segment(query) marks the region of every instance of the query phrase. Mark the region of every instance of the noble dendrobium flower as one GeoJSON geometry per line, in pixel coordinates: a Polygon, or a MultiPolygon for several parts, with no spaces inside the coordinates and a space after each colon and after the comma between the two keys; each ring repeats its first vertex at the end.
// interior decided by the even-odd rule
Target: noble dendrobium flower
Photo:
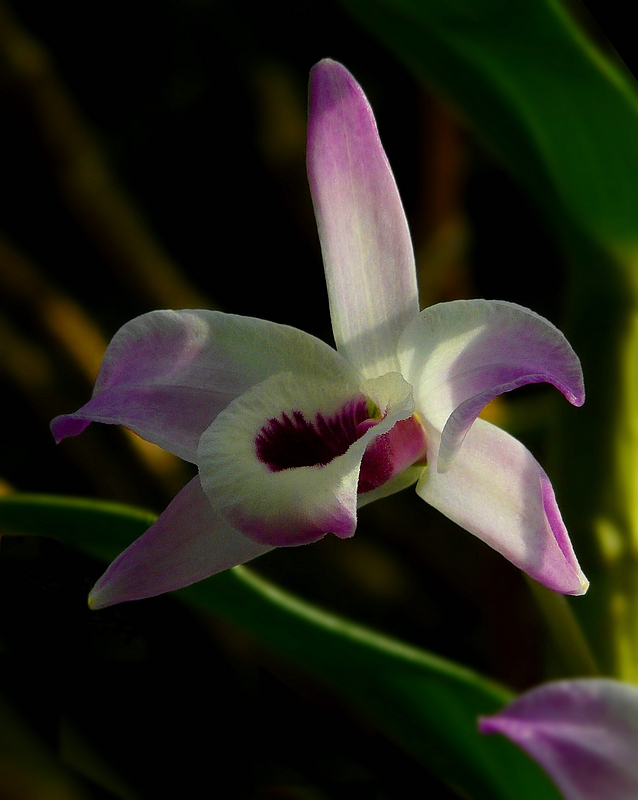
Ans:
{"type": "Polygon", "coordinates": [[[521,747],[545,769],[568,800],[636,800],[638,793],[638,686],[609,679],[576,679],[546,684],[527,692],[495,716],[482,719],[479,724],[483,733],[502,733],[521,747]]]}
{"type": "Polygon", "coordinates": [[[537,314],[511,303],[479,300],[442,303],[419,313],[414,259],[406,219],[367,99],[349,72],[339,64],[325,59],[311,71],[307,160],[309,179],[322,247],[336,350],[306,333],[280,324],[206,310],[156,311],[131,320],[115,335],[104,357],[91,400],[77,412],[55,418],[51,427],[57,440],[82,432],[92,421],[123,425],[198,467],[198,474],[176,497],[152,527],[116,559],[94,587],[90,600],[94,608],[176,589],[253,558],[273,548],[314,542],[329,532],[343,538],[354,535],[358,507],[416,482],[416,493],[546,586],[563,593],[582,594],[588,587],[571,546],[547,476],[529,452],[511,436],[477,416],[494,396],[528,383],[551,382],[576,406],[585,400],[580,362],[561,332],[537,314]]]}

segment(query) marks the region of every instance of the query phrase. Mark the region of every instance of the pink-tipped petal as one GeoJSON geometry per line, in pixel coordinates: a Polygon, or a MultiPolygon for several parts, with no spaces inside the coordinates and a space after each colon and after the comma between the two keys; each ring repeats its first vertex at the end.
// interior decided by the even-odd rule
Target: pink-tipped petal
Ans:
{"type": "Polygon", "coordinates": [[[147,313],[125,324],[113,338],[104,357],[91,400],[76,412],[57,417],[51,425],[56,440],[81,433],[91,421],[124,425],[144,438],[191,462],[195,460],[199,438],[216,416],[229,402],[255,384],[280,371],[293,370],[302,378],[307,374],[341,377],[349,371],[344,361],[332,348],[308,334],[290,327],[257,319],[204,310],[165,311],[147,313]]]}
{"type": "Polygon", "coordinates": [[[548,321],[531,311],[515,304],[500,301],[466,300],[439,304],[424,310],[406,329],[399,346],[403,375],[413,385],[418,412],[442,433],[437,468],[442,472],[449,469],[461,447],[468,431],[484,406],[497,395],[530,383],[549,382],[559,389],[572,404],[581,405],[584,401],[584,389],[582,372],[578,358],[562,333],[548,321]]]}
{"type": "MultiPolygon", "coordinates": [[[[198,458],[202,486],[212,505],[236,528],[254,539],[271,545],[286,546],[310,543],[330,532],[344,539],[355,533],[360,470],[366,449],[401,420],[409,418],[414,408],[410,388],[396,372],[360,385],[331,384],[314,379],[301,384],[293,374],[281,374],[261,383],[228,406],[201,437],[198,458]],[[303,434],[302,449],[308,445],[305,436],[313,428],[330,441],[336,434],[337,428],[351,420],[352,409],[371,398],[380,413],[380,421],[345,440],[340,433],[337,438],[343,446],[319,461],[311,459],[302,466],[288,467],[264,456],[259,443],[264,434],[269,438],[279,420],[286,422],[279,429],[290,428],[285,419],[298,421],[298,428],[303,434]]],[[[293,438],[287,438],[288,446],[293,451],[297,449],[293,438]]],[[[419,433],[418,443],[421,448],[423,440],[419,433]]],[[[368,468],[368,479],[373,470],[368,468]]]]}
{"type": "Polygon", "coordinates": [[[73,413],[58,416],[51,423],[51,430],[57,443],[65,438],[82,433],[91,422],[126,426],[143,438],[188,461],[194,462],[199,436],[214,416],[219,405],[225,405],[223,397],[218,393],[192,387],[174,386],[123,386],[96,393],[90,401],[73,413]]]}
{"type": "Polygon", "coordinates": [[[538,463],[522,444],[505,432],[479,418],[468,433],[463,445],[450,469],[443,473],[436,470],[436,429],[426,427],[429,439],[433,442],[432,456],[417,485],[417,493],[426,501],[462,527],[482,540],[536,580],[554,591],[575,595],[583,594],[587,589],[588,583],[580,568],[564,525],[548,478],[538,463]]]}
{"type": "Polygon", "coordinates": [[[310,77],[307,168],[324,261],[334,334],[338,350],[357,367],[364,378],[376,377],[391,371],[400,371],[396,356],[396,346],[401,333],[411,318],[419,314],[415,266],[408,226],[393,176],[379,138],[373,113],[360,86],[342,65],[326,58],[312,69],[310,77]]]}
{"type": "Polygon", "coordinates": [[[523,749],[543,767],[556,783],[566,800],[635,800],[638,796],[638,687],[607,679],[581,679],[547,684],[527,692],[495,716],[482,719],[479,724],[481,732],[504,734],[523,749]]]}
{"type": "Polygon", "coordinates": [[[196,475],[179,493],[151,527],[115,559],[94,586],[89,596],[89,605],[95,610],[126,601],[142,599],[178,589],[252,559],[270,550],[270,546],[253,541],[232,528],[214,510],[202,490],[199,479],[196,475]]]}

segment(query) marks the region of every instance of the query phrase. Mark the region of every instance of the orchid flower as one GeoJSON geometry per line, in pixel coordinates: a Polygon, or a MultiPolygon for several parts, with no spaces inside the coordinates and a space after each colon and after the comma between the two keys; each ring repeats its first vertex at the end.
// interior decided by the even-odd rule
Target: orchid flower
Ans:
{"type": "Polygon", "coordinates": [[[638,686],[609,679],[577,679],[546,684],[524,694],[495,716],[482,719],[479,724],[482,733],[503,733],[521,747],[545,769],[568,800],[636,800],[638,793],[638,686]]]}
{"type": "Polygon", "coordinates": [[[563,593],[582,594],[587,588],[545,472],[521,443],[477,416],[493,397],[528,383],[550,382],[576,406],[585,400],[579,361],[560,330],[533,312],[508,302],[476,300],[442,303],[419,313],[414,258],[408,227],[395,182],[379,138],[373,114],[359,85],[342,65],[325,59],[311,71],[307,160],[309,179],[322,249],[336,349],[304,332],[281,324],[208,310],[154,311],[124,324],[108,347],[90,401],[76,412],[58,417],[51,424],[56,441],[80,433],[93,421],[127,426],[142,437],[195,464],[199,470],[148,531],[119,556],[98,581],[89,598],[93,608],[173,590],[259,556],[274,547],[307,544],[331,533],[344,539],[355,534],[358,507],[415,483],[418,495],[546,586],[563,593]]]}

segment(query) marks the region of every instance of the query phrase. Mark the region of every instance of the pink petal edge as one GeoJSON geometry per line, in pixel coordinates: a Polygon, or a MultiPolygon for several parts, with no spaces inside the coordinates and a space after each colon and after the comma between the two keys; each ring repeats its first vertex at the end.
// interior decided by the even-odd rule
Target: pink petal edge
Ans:
{"type": "Polygon", "coordinates": [[[254,542],[232,528],[216,513],[202,491],[199,477],[195,476],[177,495],[153,525],[114,560],[94,586],[89,596],[89,606],[95,610],[126,601],[142,599],[178,589],[250,560],[272,549],[270,546],[254,542]]]}
{"type": "Polygon", "coordinates": [[[540,764],[554,780],[567,800],[636,800],[638,793],[638,687],[610,679],[577,679],[544,684],[524,694],[496,715],[479,719],[479,729],[484,733],[501,733],[518,745],[540,764]]]}
{"type": "Polygon", "coordinates": [[[475,535],[537,581],[555,591],[572,595],[581,595],[587,591],[588,582],[579,565],[560,514],[549,479],[538,463],[523,445],[504,431],[479,418],[467,435],[465,442],[451,468],[443,474],[436,470],[436,430],[429,428],[428,433],[432,441],[431,460],[416,486],[419,496],[469,532],[475,535]]]}
{"type": "Polygon", "coordinates": [[[56,441],[81,433],[91,421],[122,425],[133,430],[143,438],[190,462],[194,462],[200,437],[222,408],[253,385],[278,372],[291,370],[300,375],[325,375],[342,377],[351,370],[333,348],[303,331],[273,322],[214,311],[189,309],[180,311],[154,311],[129,321],[115,334],[104,356],[91,400],[76,412],[57,417],[51,425],[56,441]]]}
{"type": "Polygon", "coordinates": [[[442,433],[436,468],[442,473],[449,469],[461,447],[468,431],[486,404],[498,395],[531,383],[547,382],[558,388],[573,405],[580,406],[585,400],[581,363],[564,336],[553,324],[526,308],[502,301],[466,300],[438,304],[425,310],[409,325],[400,341],[401,361],[407,380],[414,385],[418,411],[442,433]]]}

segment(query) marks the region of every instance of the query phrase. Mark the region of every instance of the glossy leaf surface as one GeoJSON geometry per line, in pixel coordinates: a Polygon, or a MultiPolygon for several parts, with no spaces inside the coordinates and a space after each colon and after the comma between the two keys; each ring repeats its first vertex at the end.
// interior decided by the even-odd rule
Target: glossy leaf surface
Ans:
{"type": "MultiPolygon", "coordinates": [[[[181,590],[178,594],[185,601],[228,618],[259,638],[279,653],[290,658],[336,690],[385,733],[439,777],[466,796],[480,800],[532,800],[541,796],[550,800],[560,797],[548,779],[524,753],[502,738],[480,736],[477,726],[477,716],[492,714],[513,698],[509,691],[471,671],[419,649],[377,633],[300,600],[245,568],[236,568],[181,590]]],[[[12,533],[50,535],[95,557],[109,559],[141,534],[155,518],[149,513],[120,505],[57,497],[17,495],[0,500],[0,526],[12,533]]]]}

